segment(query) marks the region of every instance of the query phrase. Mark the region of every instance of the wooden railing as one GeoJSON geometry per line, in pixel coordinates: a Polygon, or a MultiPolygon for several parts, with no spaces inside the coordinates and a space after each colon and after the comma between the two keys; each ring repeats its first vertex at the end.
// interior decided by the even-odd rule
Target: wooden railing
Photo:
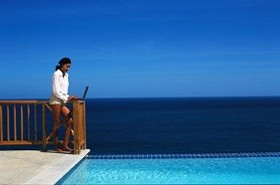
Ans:
{"type": "MultiPolygon", "coordinates": [[[[52,127],[51,109],[47,101],[31,100],[0,100],[0,145],[38,145],[42,144],[43,150],[47,150],[47,146],[54,143],[51,141],[53,128],[52,127]]],[[[75,100],[72,105],[73,111],[73,121],[74,123],[72,132],[73,138],[72,142],[74,146],[74,153],[79,154],[82,149],[86,149],[86,129],[85,106],[85,101],[75,100]]]]}

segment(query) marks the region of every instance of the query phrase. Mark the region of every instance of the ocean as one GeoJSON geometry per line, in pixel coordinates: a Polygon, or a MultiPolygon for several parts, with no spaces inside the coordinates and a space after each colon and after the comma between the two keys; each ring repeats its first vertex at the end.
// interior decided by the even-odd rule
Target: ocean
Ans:
{"type": "MultiPolygon", "coordinates": [[[[86,99],[86,118],[87,140],[87,148],[91,149],[91,154],[179,154],[202,153],[268,152],[280,152],[280,97],[225,97],[223,98],[124,98],[86,99]]],[[[26,149],[26,147],[12,146],[1,146],[0,149],[14,149],[21,148],[26,149]]],[[[52,129],[51,115],[48,115],[47,125],[52,129]]],[[[37,149],[42,146],[27,146],[27,148],[33,148],[37,149]]],[[[60,133],[63,140],[63,128],[60,133]]],[[[39,125],[38,130],[42,130],[39,125]]],[[[38,120],[41,120],[40,115],[38,120]]]]}
{"type": "Polygon", "coordinates": [[[280,151],[280,97],[235,97],[233,98],[130,98],[108,99],[86,99],[86,106],[87,130],[87,147],[91,149],[91,154],[170,154],[195,153],[238,152],[271,152],[280,151]]]}

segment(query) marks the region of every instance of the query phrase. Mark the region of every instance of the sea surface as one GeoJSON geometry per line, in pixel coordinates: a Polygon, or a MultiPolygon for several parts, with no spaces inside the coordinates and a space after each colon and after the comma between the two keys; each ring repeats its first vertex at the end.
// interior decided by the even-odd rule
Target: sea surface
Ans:
{"type": "MultiPolygon", "coordinates": [[[[236,97],[228,98],[223,98],[126,98],[86,99],[86,112],[87,148],[91,149],[91,154],[174,154],[207,153],[254,152],[280,152],[280,97],[236,97]]],[[[18,146],[1,146],[0,149],[10,149],[23,148],[18,146]]],[[[47,124],[52,130],[52,122],[50,113],[49,111],[47,124]]],[[[13,121],[11,115],[10,122],[11,130],[13,130],[13,121]]],[[[60,139],[62,140],[64,132],[62,127],[60,139]]],[[[40,124],[36,130],[42,130],[40,124]]],[[[3,130],[5,131],[6,124],[3,124],[3,130]]],[[[42,146],[34,146],[36,150],[42,146]]],[[[39,114],[38,123],[41,119],[39,114]]],[[[36,112],[40,114],[40,109],[36,112]]],[[[34,127],[31,133],[34,133],[34,127]]],[[[4,116],[3,120],[7,120],[4,116]]]]}
{"type": "Polygon", "coordinates": [[[87,133],[87,147],[91,149],[91,154],[159,154],[196,153],[237,152],[263,152],[280,151],[280,97],[236,97],[232,98],[135,98],[113,99],[86,99],[87,133]]]}

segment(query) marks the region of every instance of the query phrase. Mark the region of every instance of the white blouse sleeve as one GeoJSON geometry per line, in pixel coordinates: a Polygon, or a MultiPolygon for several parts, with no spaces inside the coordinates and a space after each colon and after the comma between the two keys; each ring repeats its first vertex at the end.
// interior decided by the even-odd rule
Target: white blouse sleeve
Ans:
{"type": "Polygon", "coordinates": [[[69,95],[67,93],[63,93],[61,87],[60,88],[61,79],[60,81],[61,76],[57,74],[54,74],[52,80],[52,91],[55,96],[60,99],[65,103],[67,102],[69,95]]]}

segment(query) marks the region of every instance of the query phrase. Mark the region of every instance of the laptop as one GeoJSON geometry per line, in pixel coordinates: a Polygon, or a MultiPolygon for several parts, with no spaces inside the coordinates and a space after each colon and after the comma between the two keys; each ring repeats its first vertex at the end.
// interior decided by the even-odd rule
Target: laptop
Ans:
{"type": "Polygon", "coordinates": [[[79,100],[85,100],[89,87],[87,86],[86,85],[82,98],[79,98],[79,100]]]}

